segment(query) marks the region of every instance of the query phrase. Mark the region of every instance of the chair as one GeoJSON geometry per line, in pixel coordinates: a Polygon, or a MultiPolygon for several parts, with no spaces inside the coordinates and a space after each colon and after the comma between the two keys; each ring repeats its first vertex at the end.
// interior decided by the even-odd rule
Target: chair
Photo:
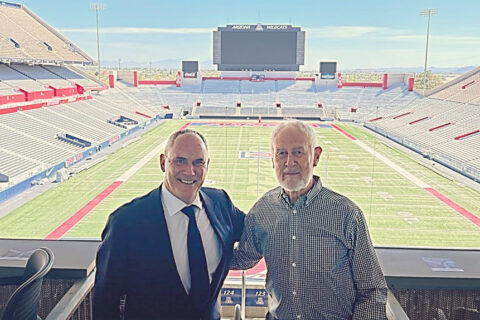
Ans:
{"type": "Polygon", "coordinates": [[[45,275],[49,272],[53,264],[54,256],[50,249],[46,248],[39,248],[33,252],[27,262],[23,277],[22,284],[15,290],[7,303],[0,320],[41,320],[37,313],[43,279],[45,275]]]}

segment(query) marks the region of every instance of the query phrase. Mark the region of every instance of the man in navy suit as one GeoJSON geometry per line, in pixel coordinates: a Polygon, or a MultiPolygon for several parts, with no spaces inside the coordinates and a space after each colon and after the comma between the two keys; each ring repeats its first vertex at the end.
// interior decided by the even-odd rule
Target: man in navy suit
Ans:
{"type": "Polygon", "coordinates": [[[234,243],[240,239],[244,223],[244,214],[234,206],[224,190],[201,187],[207,174],[209,159],[206,141],[200,133],[186,129],[172,134],[160,159],[161,168],[165,175],[163,184],[149,193],[122,206],[112,213],[102,234],[102,243],[98,250],[96,264],[96,280],[93,296],[93,308],[94,320],[113,319],[149,319],[220,320],[217,297],[228,271],[234,243]]]}

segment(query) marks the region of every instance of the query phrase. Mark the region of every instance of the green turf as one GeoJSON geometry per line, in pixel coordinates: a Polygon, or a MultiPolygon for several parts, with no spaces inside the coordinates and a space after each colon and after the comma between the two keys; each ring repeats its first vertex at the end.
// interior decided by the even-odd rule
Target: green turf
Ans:
{"type": "MultiPolygon", "coordinates": [[[[316,128],[317,138],[324,151],[315,172],[322,177],[324,185],[353,199],[364,211],[374,243],[378,245],[445,247],[480,247],[480,228],[468,220],[334,129],[328,128],[316,128]]],[[[4,217],[0,221],[0,237],[31,238],[43,238],[119,177],[123,173],[167,138],[169,134],[183,125],[183,121],[168,121],[147,133],[138,141],[110,155],[107,160],[50,190],[4,217]]],[[[205,135],[209,144],[211,160],[206,185],[226,189],[237,206],[247,212],[259,196],[277,185],[270,159],[242,159],[238,157],[241,151],[270,152],[269,141],[272,127],[246,127],[190,126],[205,135]]],[[[426,167],[404,153],[388,146],[363,129],[347,124],[337,124],[342,128],[413,175],[471,212],[478,215],[480,211],[480,193],[453,180],[442,176],[426,167]]],[[[66,234],[66,238],[98,238],[108,216],[116,207],[158,186],[163,176],[159,168],[158,157],[154,158],[121,185],[66,234]]]]}

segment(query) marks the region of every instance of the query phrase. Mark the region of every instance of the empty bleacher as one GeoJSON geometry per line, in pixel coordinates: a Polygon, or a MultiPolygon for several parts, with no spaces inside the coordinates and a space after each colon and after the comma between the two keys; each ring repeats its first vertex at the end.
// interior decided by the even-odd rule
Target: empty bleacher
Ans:
{"type": "Polygon", "coordinates": [[[0,60],[7,60],[14,61],[18,59],[23,60],[37,61],[62,62],[66,61],[78,63],[90,63],[93,61],[77,47],[24,6],[22,5],[0,2],[0,18],[2,21],[2,27],[0,31],[0,60]],[[10,39],[15,41],[16,45],[10,39]]]}
{"type": "Polygon", "coordinates": [[[11,68],[29,77],[46,86],[52,86],[57,88],[61,88],[76,87],[72,82],[66,80],[51,72],[39,65],[31,65],[33,66],[22,64],[10,64],[11,68]]]}
{"type": "Polygon", "coordinates": [[[62,66],[50,65],[44,65],[43,68],[63,79],[67,80],[72,83],[81,85],[86,88],[93,87],[98,87],[99,83],[90,79],[86,78],[79,74],[67,68],[62,66]]]}
{"type": "Polygon", "coordinates": [[[473,103],[478,104],[479,100],[480,90],[480,66],[463,75],[431,91],[427,95],[431,98],[453,101],[464,103],[473,103]]]}
{"type": "Polygon", "coordinates": [[[365,87],[367,88],[357,87],[346,87],[338,89],[325,90],[319,86],[319,99],[323,104],[327,112],[334,114],[336,119],[363,122],[368,119],[392,113],[414,103],[422,98],[420,94],[408,91],[406,85],[397,85],[385,90],[379,88],[365,87]]]}
{"type": "Polygon", "coordinates": [[[41,91],[50,90],[49,88],[24,74],[5,64],[0,63],[0,80],[5,84],[15,89],[22,89],[29,92],[36,91],[41,91]]]}
{"type": "Polygon", "coordinates": [[[35,168],[41,166],[41,163],[37,162],[32,159],[28,159],[21,156],[10,151],[4,149],[0,149],[0,163],[2,164],[0,169],[2,174],[6,175],[10,177],[17,176],[35,168]]]}
{"type": "Polygon", "coordinates": [[[480,105],[464,103],[454,101],[426,98],[416,103],[389,115],[372,119],[365,124],[369,128],[421,153],[425,156],[441,162],[458,171],[464,173],[471,168],[475,168],[480,171],[479,161],[480,157],[480,134],[467,135],[480,129],[480,105]]]}

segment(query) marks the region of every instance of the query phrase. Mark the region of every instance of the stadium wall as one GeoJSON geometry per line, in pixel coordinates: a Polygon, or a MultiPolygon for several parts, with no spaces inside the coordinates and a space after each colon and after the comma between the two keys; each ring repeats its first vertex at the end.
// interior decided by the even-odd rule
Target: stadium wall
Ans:
{"type": "Polygon", "coordinates": [[[387,87],[390,87],[397,84],[404,84],[408,86],[409,78],[411,78],[415,75],[411,74],[394,74],[388,73],[387,87]]]}
{"type": "Polygon", "coordinates": [[[266,71],[221,71],[221,78],[230,78],[228,77],[235,78],[244,77],[249,79],[254,75],[264,75],[266,79],[267,78],[288,78],[292,80],[294,80],[296,76],[296,72],[286,72],[276,71],[272,72],[266,71]]]}
{"type": "Polygon", "coordinates": [[[118,80],[122,80],[128,83],[133,85],[134,83],[134,72],[129,70],[118,70],[117,73],[117,78],[118,80]]]}

